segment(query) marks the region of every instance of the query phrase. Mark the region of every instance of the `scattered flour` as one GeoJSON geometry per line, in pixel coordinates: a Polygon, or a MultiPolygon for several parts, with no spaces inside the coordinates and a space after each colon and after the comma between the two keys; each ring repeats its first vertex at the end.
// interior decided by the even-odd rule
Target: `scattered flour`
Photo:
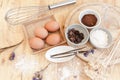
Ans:
{"type": "Polygon", "coordinates": [[[62,72],[62,76],[60,80],[64,80],[70,76],[72,75],[70,70],[66,67],[63,67],[62,72]]]}

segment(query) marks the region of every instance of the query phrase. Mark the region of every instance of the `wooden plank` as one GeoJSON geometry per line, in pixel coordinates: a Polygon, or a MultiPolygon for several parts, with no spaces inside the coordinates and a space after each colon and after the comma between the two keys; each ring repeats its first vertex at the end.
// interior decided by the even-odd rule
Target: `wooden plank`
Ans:
{"type": "MultiPolygon", "coordinates": [[[[14,51],[16,54],[16,56],[14,61],[9,61],[8,58],[10,53],[13,52],[14,49],[12,48],[7,49],[7,50],[2,52],[0,56],[0,80],[32,80],[32,78],[34,74],[35,71],[39,71],[45,67],[48,63],[50,63],[49,61],[45,59],[45,55],[44,57],[45,52],[41,52],[41,53],[35,55],[31,55],[32,53],[32,52],[28,44],[27,39],[26,41],[24,37],[24,40],[20,46],[14,51]],[[30,73],[29,73],[23,72],[22,77],[21,79],[21,67],[34,68],[34,69],[30,71],[30,73]],[[29,60],[22,63],[20,62],[23,58],[29,60]],[[18,64],[19,62],[19,68],[16,68],[16,64],[18,64]],[[34,65],[35,62],[37,66],[34,65]],[[33,64],[30,64],[32,63],[33,60],[33,64]],[[30,61],[31,61],[31,63],[29,62],[30,61]]],[[[48,68],[47,68],[43,74],[43,80],[65,80],[65,76],[62,76],[65,74],[61,71],[68,70],[69,78],[66,78],[66,80],[84,80],[88,80],[90,79],[82,74],[82,78],[83,77],[85,78],[83,79],[79,76],[81,76],[79,72],[81,70],[80,66],[82,62],[81,60],[75,58],[75,59],[72,60],[68,62],[59,64],[55,63],[51,63],[48,68]],[[74,70],[78,70],[78,73],[75,73],[74,70]],[[70,71],[71,73],[70,75],[69,73],[70,71]]],[[[35,6],[35,5],[39,6],[51,4],[62,1],[64,0],[0,0],[0,34],[1,36],[5,35],[5,39],[4,39],[0,37],[0,41],[1,43],[8,38],[5,34],[8,33],[9,24],[7,24],[4,20],[5,13],[11,8],[23,6],[35,6]],[[1,40],[2,39],[4,40],[1,40]]],[[[101,2],[118,6],[119,8],[120,6],[120,1],[118,0],[77,0],[77,2],[76,4],[67,6],[52,10],[51,13],[53,13],[55,16],[57,20],[60,24],[62,27],[65,23],[65,21],[68,15],[76,6],[81,5],[85,3],[101,2]]],[[[114,68],[110,77],[108,80],[120,80],[120,65],[116,65],[114,68]]],[[[14,31],[15,30],[21,31],[23,33],[22,29],[20,26],[19,30],[18,29],[19,28],[15,28],[17,26],[14,26],[14,31]]],[[[20,38],[19,41],[20,41],[23,39],[24,35],[22,34],[18,34],[22,36],[23,37],[17,37],[16,39],[20,38]]],[[[14,37],[14,35],[12,36],[11,34],[11,37],[14,37]]],[[[28,72],[29,72],[29,68],[28,70],[27,68],[28,72]]],[[[17,40],[16,42],[18,42],[17,40]]],[[[13,40],[14,42],[14,39],[13,40]]],[[[4,47],[4,44],[3,45],[4,47]]]]}

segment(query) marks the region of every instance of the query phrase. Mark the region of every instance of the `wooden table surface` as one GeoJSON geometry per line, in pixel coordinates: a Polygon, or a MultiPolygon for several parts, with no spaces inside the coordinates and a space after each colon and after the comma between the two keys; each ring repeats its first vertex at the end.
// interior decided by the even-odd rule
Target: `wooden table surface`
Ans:
{"type": "MultiPolygon", "coordinates": [[[[43,80],[90,80],[89,78],[84,75],[83,74],[81,79],[80,75],[81,77],[80,71],[83,71],[78,67],[80,64],[81,63],[76,63],[76,61],[81,62],[83,62],[78,59],[74,59],[70,61],[71,62],[56,64],[58,63],[52,63],[47,60],[46,60],[44,56],[45,52],[41,52],[41,53],[35,55],[31,55],[32,53],[32,52],[27,43],[25,39],[24,40],[19,46],[17,46],[6,49],[5,50],[1,52],[0,59],[0,80],[32,80],[32,78],[34,74],[35,71],[39,71],[44,68],[44,67],[50,63],[50,64],[43,74],[43,80]],[[16,53],[15,60],[11,61],[9,60],[9,56],[14,49],[15,55],[16,53]],[[67,70],[67,72],[66,73],[62,72],[62,71],[67,70]],[[78,64],[77,65],[77,66],[74,65],[78,64]],[[67,76],[62,76],[65,75],[67,76]]],[[[19,7],[24,6],[35,6],[52,4],[57,2],[64,1],[62,0],[0,0],[0,33],[2,36],[1,38],[0,36],[0,40],[4,41],[4,40],[8,39],[7,41],[9,41],[9,39],[8,38],[3,36],[3,32],[6,36],[13,36],[12,35],[12,34],[10,35],[9,34],[10,31],[14,33],[14,30],[18,29],[17,30],[21,29],[21,27],[23,25],[16,25],[20,27],[20,28],[16,27],[17,26],[11,26],[7,23],[5,22],[4,17],[6,12],[11,8],[19,7]]],[[[104,3],[119,7],[120,7],[120,0],[77,0],[77,2],[75,5],[71,5],[67,6],[52,10],[51,12],[54,13],[55,17],[61,26],[63,26],[67,17],[71,10],[75,8],[76,6],[88,3],[98,2],[99,3],[104,3]]],[[[115,66],[108,80],[120,80],[120,66],[119,64],[115,66]]],[[[12,37],[13,42],[17,38],[12,37]]],[[[16,37],[23,35],[22,32],[20,35],[16,35],[16,37]]],[[[22,40],[22,38],[19,39],[22,40]]],[[[3,44],[2,44],[3,46],[5,45],[3,44]]]]}

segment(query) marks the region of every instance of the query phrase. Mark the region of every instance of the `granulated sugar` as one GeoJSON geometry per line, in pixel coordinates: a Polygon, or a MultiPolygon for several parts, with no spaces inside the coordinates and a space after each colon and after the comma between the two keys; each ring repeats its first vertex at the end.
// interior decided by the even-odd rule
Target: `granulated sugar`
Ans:
{"type": "Polygon", "coordinates": [[[91,39],[94,44],[98,46],[107,46],[108,44],[108,35],[105,31],[101,30],[97,30],[93,31],[93,33],[91,35],[91,39]]]}

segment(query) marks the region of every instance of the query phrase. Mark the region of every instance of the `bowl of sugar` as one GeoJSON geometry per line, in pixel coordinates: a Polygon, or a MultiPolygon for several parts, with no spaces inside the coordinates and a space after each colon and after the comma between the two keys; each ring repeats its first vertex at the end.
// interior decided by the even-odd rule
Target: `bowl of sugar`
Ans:
{"type": "Polygon", "coordinates": [[[112,45],[112,41],[113,41],[111,33],[106,29],[102,28],[95,28],[91,30],[90,35],[90,41],[93,46],[97,48],[108,48],[112,45]]]}

